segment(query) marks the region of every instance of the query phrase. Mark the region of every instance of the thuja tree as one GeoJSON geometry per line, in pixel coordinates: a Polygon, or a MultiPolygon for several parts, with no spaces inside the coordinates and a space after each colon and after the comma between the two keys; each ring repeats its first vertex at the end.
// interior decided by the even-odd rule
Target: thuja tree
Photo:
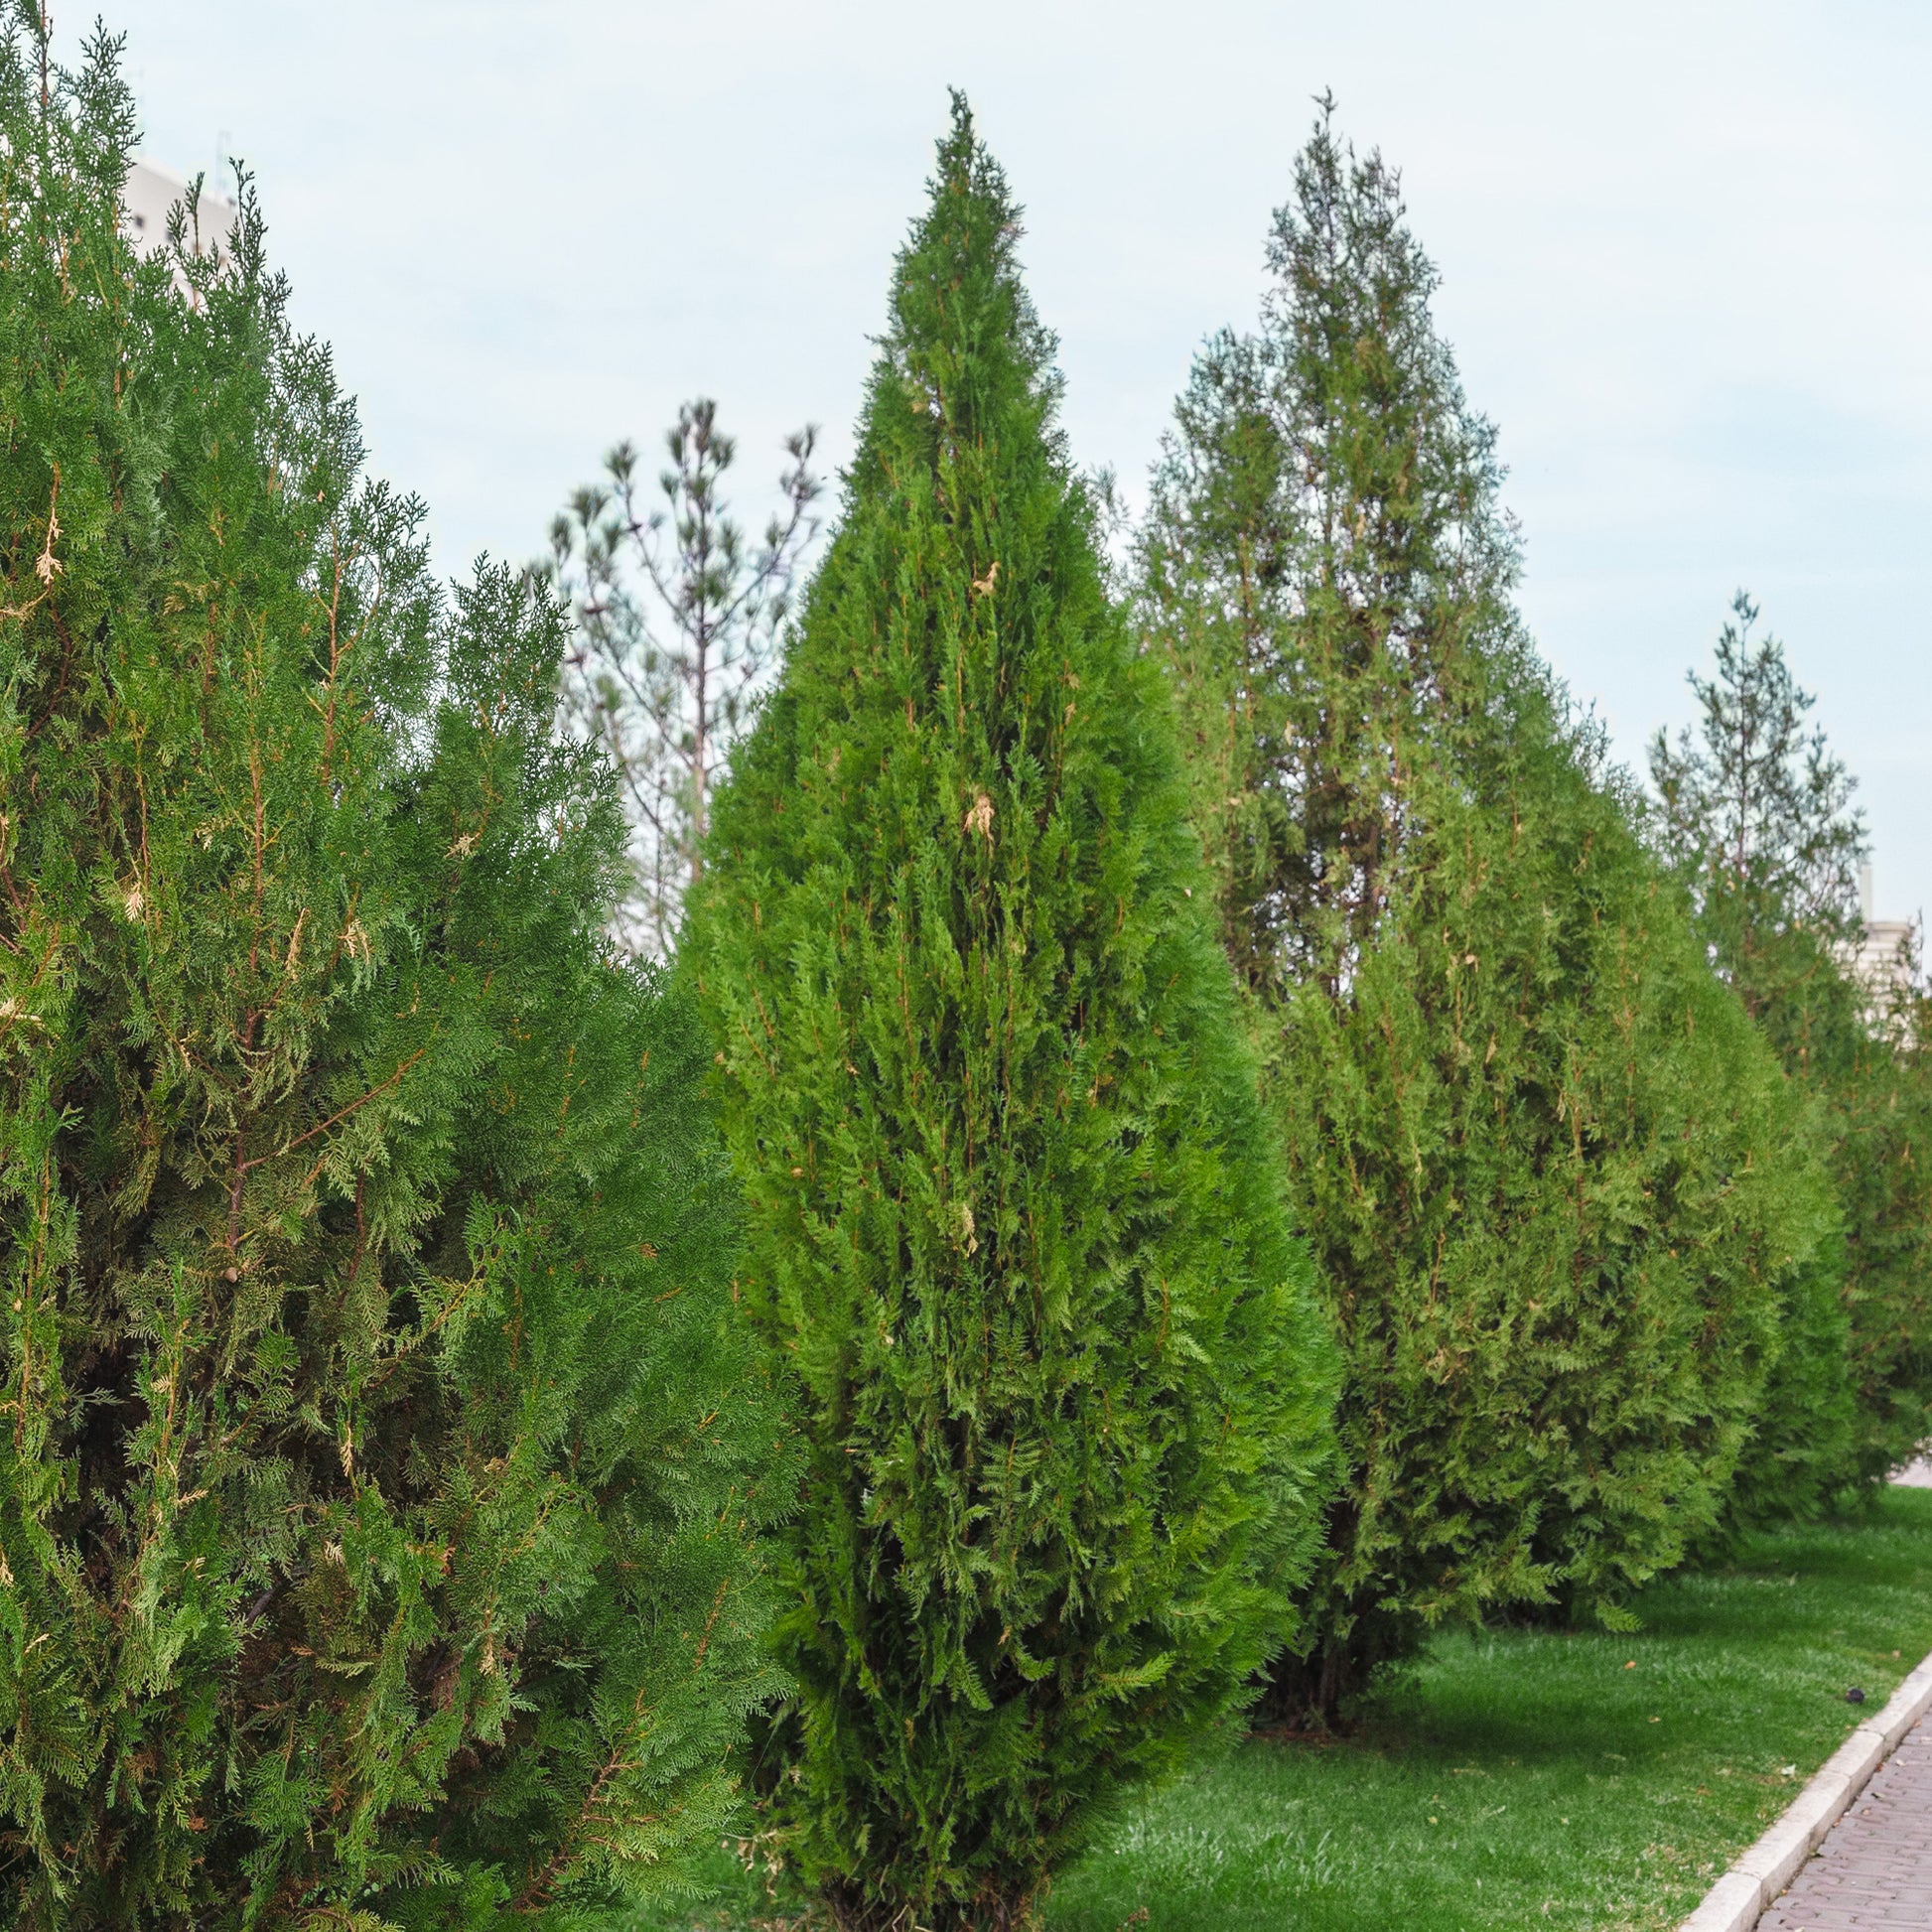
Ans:
{"type": "Polygon", "coordinates": [[[117,229],[132,124],[112,43],[96,39],[77,72],[52,71],[32,9],[0,54],[0,1837],[8,1922],[51,1927],[558,1923],[661,1889],[730,1812],[729,1753],[748,1708],[770,1691],[759,1536],[784,1468],[761,1373],[726,1321],[735,1207],[702,1108],[696,1022],[600,951],[623,831],[607,779],[550,738],[561,623],[523,585],[488,573],[447,610],[428,581],[413,505],[358,480],[356,427],[320,350],[289,336],[250,198],[227,259],[133,256],[117,229]]]}
{"type": "Polygon", "coordinates": [[[1795,683],[1778,640],[1752,634],[1759,612],[1741,592],[1718,640],[1712,676],[1691,675],[1700,716],[1673,746],[1661,732],[1650,748],[1658,842],[1694,897],[1701,929],[1720,967],[1792,1074],[1818,1100],[1842,1209],[1845,1312],[1849,1318],[1856,1424],[1833,1472],[1839,1480],[1880,1480],[1932,1434],[1932,1113],[1911,975],[1871,988],[1859,983],[1852,962],[1863,933],[1857,871],[1867,847],[1850,775],[1808,717],[1814,700],[1795,683]]]}
{"type": "Polygon", "coordinates": [[[900,256],[837,534],[807,599],[782,679],[722,796],[690,944],[717,1038],[728,1133],[751,1196],[747,1295],[764,1336],[798,1374],[810,1461],[781,1640],[800,1687],[775,1799],[798,1863],[846,1926],[1011,1926],[1132,1784],[1160,1772],[1231,1705],[1288,1629],[1288,1594],[1307,1570],[1327,1424],[1328,1349],[1311,1311],[1304,1254],[1291,1240],[1184,808],[1165,693],[1104,595],[1090,497],[1071,472],[1055,420],[1059,381],[1016,267],[1017,210],[959,102],[922,216],[900,256]]]}
{"type": "Polygon", "coordinates": [[[1436,274],[1406,225],[1395,177],[1336,140],[1325,104],[1270,242],[1272,285],[1258,333],[1210,341],[1178,409],[1139,548],[1139,609],[1150,653],[1165,664],[1180,710],[1197,822],[1214,863],[1225,944],[1244,982],[1292,1180],[1348,1363],[1339,1421],[1347,1473],[1305,1624],[1276,1680],[1283,1707],[1333,1714],[1345,1691],[1440,1620],[1511,1603],[1621,1617],[1620,1600],[1715,1522],[1756,1410],[1797,1261],[1815,1245],[1823,1206],[1790,1095],[1735,1003],[1709,975],[1681,905],[1631,832],[1628,803],[1529,649],[1511,609],[1517,545],[1499,505],[1492,430],[1469,410],[1429,309],[1436,274]]]}

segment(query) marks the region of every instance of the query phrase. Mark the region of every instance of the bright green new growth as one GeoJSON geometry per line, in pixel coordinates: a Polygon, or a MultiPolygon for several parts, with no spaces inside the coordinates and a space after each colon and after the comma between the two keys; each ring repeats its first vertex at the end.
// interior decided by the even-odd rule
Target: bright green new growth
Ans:
{"type": "Polygon", "coordinates": [[[33,9],[0,59],[0,1831],[6,1919],[49,1927],[557,1923],[662,1889],[731,1813],[728,1755],[750,1707],[772,1693],[759,1533],[786,1484],[768,1393],[727,1315],[736,1209],[700,1097],[700,1035],[649,980],[608,965],[599,942],[623,838],[608,781],[551,740],[559,620],[501,572],[443,606],[415,535],[417,507],[357,479],[358,436],[323,353],[286,333],[283,287],[264,273],[252,196],[228,262],[136,258],[116,229],[133,124],[113,42],[95,40],[79,72],[49,74],[33,9]]]}
{"type": "Polygon", "coordinates": [[[1059,385],[1016,266],[1017,211],[960,103],[923,217],[901,255],[837,537],[810,594],[782,682],[723,795],[689,945],[719,1042],[727,1130],[751,1196],[749,1299],[763,1331],[798,1373],[810,1463],[783,1653],[801,1684],[776,1799],[800,1863],[847,1927],[1011,1925],[1131,1785],[1171,1767],[1289,1630],[1288,1593],[1307,1573],[1325,1455],[1330,1359],[1279,1202],[1279,1159],[1262,1125],[1181,791],[1166,695],[1105,597],[1089,496],[1071,473],[1053,420],[1059,385]]]}
{"type": "Polygon", "coordinates": [[[1499,1604],[1568,1604],[1616,1620],[1620,1599],[1717,1520],[1778,1342],[1782,1285],[1820,1233],[1820,1186],[1795,1146],[1798,1110],[1735,1003],[1710,976],[1681,907],[1630,830],[1630,805],[1536,661],[1510,607],[1517,560],[1488,425],[1470,412],[1429,312],[1436,274],[1407,229],[1395,177],[1337,143],[1323,113],[1270,246],[1277,280],[1258,337],[1217,336],[1198,363],[1161,472],[1140,557],[1142,621],[1177,692],[1202,837],[1215,863],[1226,946],[1250,991],[1269,1096],[1286,1133],[1295,1212],[1309,1231],[1349,1368],[1338,1419],[1348,1472],[1303,1630],[1279,1677],[1283,1706],[1327,1712],[1380,1659],[1410,1648],[1430,1625],[1499,1604]]]}

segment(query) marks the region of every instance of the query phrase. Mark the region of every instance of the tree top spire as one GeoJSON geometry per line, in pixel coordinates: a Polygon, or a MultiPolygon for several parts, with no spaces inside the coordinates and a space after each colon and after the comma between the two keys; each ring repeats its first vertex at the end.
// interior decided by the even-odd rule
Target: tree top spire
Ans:
{"type": "Polygon", "coordinates": [[[987,440],[992,423],[1018,402],[1060,454],[1053,423],[1060,395],[1055,339],[1041,324],[1024,285],[1019,259],[1024,212],[1013,197],[1004,171],[980,138],[967,96],[953,89],[950,128],[937,144],[927,203],[897,256],[885,330],[861,425],[855,480],[891,449],[902,460],[915,452],[926,461],[987,440]]]}

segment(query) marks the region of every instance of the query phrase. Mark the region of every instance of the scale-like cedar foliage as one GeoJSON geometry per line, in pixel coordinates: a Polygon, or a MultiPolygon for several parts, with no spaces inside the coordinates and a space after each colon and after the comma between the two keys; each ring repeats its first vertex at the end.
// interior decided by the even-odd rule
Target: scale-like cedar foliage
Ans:
{"type": "Polygon", "coordinates": [[[1289,1592],[1307,1572],[1326,1450],[1331,1351],[1311,1310],[1306,1259],[1289,1236],[1226,966],[1216,949],[1158,668],[1138,659],[1104,591],[1092,510],[1053,426],[1058,382],[1016,267],[1017,212],[962,104],[898,271],[837,536],[811,592],[781,684],[723,796],[690,945],[719,1040],[728,1132],[751,1194],[751,1306],[800,1378],[810,1463],[783,1653],[800,1682],[789,1771],[777,1787],[801,1863],[846,1926],[1008,1926],[1131,1784],[1172,1765],[1287,1633],[1289,1592]]]}
{"type": "Polygon", "coordinates": [[[1434,272],[1405,227],[1395,178],[1340,147],[1323,116],[1278,222],[1262,333],[1212,341],[1182,401],[1142,543],[1140,589],[1146,634],[1177,692],[1202,835],[1216,863],[1226,945],[1246,984],[1293,1176],[1291,1202],[1310,1235],[1349,1365],[1339,1422],[1348,1473],[1303,1631],[1279,1681],[1284,1707],[1333,1710],[1344,1690],[1435,1622],[1500,1604],[1566,1603],[1617,1619],[1619,1599],[1716,1521],[1777,1348],[1784,1283],[1819,1236],[1821,1191],[1796,1147],[1799,1111],[1733,999],[1709,974],[1681,903],[1632,833],[1629,806],[1522,638],[1511,606],[1516,544],[1497,503],[1492,431],[1469,411],[1429,311],[1434,272]]]}
{"type": "Polygon", "coordinates": [[[448,611],[428,580],[413,505],[357,479],[357,431],[320,350],[289,338],[250,200],[230,262],[136,258],[116,229],[132,120],[112,42],[96,41],[78,72],[46,71],[38,18],[0,51],[0,1916],[37,1926],[493,1925],[650,1893],[730,1815],[728,1755],[748,1707],[772,1691],[759,1532],[785,1477],[766,1386],[727,1315],[736,1208],[701,1099],[702,1036],[648,981],[606,964],[599,938],[623,835],[607,784],[550,741],[559,621],[527,588],[488,572],[448,611]]]}
{"type": "MultiPolygon", "coordinates": [[[[1406,1650],[1429,1624],[1495,1605],[1555,1603],[1612,1620],[1630,1588],[1675,1563],[1722,1518],[1732,1473],[1746,1453],[1816,1495],[1822,1473],[1795,1428],[1767,1451],[1757,1438],[1767,1364],[1788,1345],[1792,1317],[1823,1328],[1827,1347],[1800,1357],[1843,1367],[1830,1277],[1792,1272],[1828,1219],[1821,1177],[1803,1163],[1802,1109],[1692,940],[1677,894],[1657,877],[1616,799],[1595,788],[1554,735],[1464,801],[1437,774],[1407,792],[1417,816],[1382,929],[1355,969],[1345,999],[1303,987],[1274,1014],[1281,1035],[1269,1082],[1286,1126],[1297,1200],[1330,1279],[1353,1373],[1341,1408],[1342,1441],[1356,1467],[1333,1522],[1334,1557],[1309,1615],[1309,1667],[1284,1679],[1292,1700],[1330,1701],[1378,1657],[1406,1650]]],[[[1793,1384],[1830,1413],[1841,1382],[1793,1384]]]]}

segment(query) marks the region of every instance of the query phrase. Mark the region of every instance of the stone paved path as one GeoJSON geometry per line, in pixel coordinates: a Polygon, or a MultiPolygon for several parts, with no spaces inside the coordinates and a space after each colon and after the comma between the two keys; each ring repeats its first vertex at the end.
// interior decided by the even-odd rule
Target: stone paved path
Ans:
{"type": "Polygon", "coordinates": [[[1759,1921],[1759,1932],[1867,1932],[1868,1928],[1932,1930],[1932,1717],[1910,1730],[1793,1883],[1759,1921]]]}

